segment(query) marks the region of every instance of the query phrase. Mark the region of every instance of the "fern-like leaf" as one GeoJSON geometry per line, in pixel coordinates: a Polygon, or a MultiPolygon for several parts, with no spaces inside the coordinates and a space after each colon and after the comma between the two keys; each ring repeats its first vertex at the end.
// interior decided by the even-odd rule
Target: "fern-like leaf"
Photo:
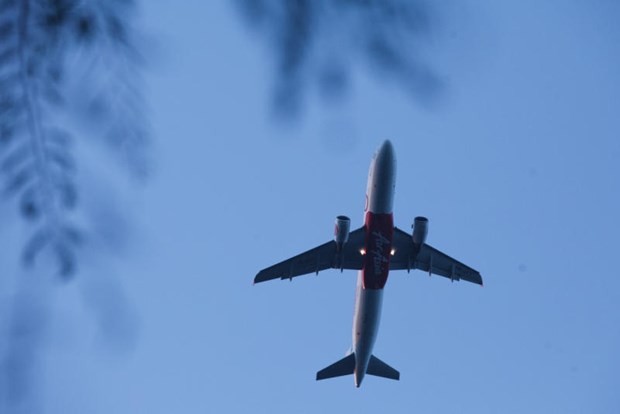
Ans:
{"type": "MultiPolygon", "coordinates": [[[[82,231],[72,224],[71,211],[77,207],[78,193],[76,186],[77,163],[72,148],[72,131],[59,127],[67,112],[76,108],[66,104],[69,96],[67,89],[73,77],[67,75],[67,60],[79,49],[82,56],[93,56],[93,61],[88,66],[95,68],[98,74],[109,72],[111,76],[99,76],[89,80],[87,91],[103,91],[94,95],[106,113],[96,129],[111,142],[116,143],[121,155],[139,152],[147,140],[139,120],[141,100],[133,79],[126,81],[137,54],[132,44],[132,32],[127,20],[133,2],[84,2],[77,0],[0,0],[0,172],[5,196],[17,199],[20,215],[33,223],[33,234],[24,248],[24,263],[31,263],[40,252],[47,249],[56,256],[60,269],[59,274],[65,277],[76,270],[76,250],[80,244],[82,231]]],[[[141,164],[129,161],[130,165],[141,164]]]]}
{"type": "Polygon", "coordinates": [[[27,145],[23,144],[21,145],[16,145],[10,150],[8,154],[0,163],[0,172],[4,174],[12,174],[17,168],[25,163],[30,157],[30,149],[27,145]]]}
{"type": "Polygon", "coordinates": [[[33,170],[30,166],[26,166],[13,173],[15,174],[10,175],[6,185],[4,189],[5,195],[12,196],[16,193],[20,191],[26,184],[34,179],[34,174],[33,170]]]}
{"type": "Polygon", "coordinates": [[[36,186],[28,186],[22,193],[20,197],[20,211],[23,217],[27,218],[29,220],[33,221],[40,217],[40,197],[38,192],[36,186]]]}
{"type": "Polygon", "coordinates": [[[49,242],[51,237],[48,230],[43,228],[34,232],[26,244],[23,250],[22,257],[23,263],[28,266],[32,265],[36,256],[44,249],[49,242]]]}

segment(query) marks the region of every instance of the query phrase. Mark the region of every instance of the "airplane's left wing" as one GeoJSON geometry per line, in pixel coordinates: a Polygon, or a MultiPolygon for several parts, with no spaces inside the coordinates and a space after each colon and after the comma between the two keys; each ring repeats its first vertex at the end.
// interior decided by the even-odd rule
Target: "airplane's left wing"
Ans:
{"type": "Polygon", "coordinates": [[[419,251],[415,253],[415,249],[411,235],[397,228],[394,228],[394,234],[393,245],[395,250],[395,254],[390,261],[390,270],[405,270],[418,269],[454,280],[464,280],[481,285],[484,283],[479,272],[429,245],[425,243],[420,246],[419,251]]]}
{"type": "Polygon", "coordinates": [[[346,242],[339,253],[337,250],[337,244],[333,240],[286,260],[260,271],[254,279],[254,283],[257,283],[278,278],[283,279],[291,279],[294,277],[317,272],[331,268],[358,270],[362,268],[363,260],[360,250],[363,246],[365,237],[365,229],[362,227],[350,233],[347,243],[346,242]]]}

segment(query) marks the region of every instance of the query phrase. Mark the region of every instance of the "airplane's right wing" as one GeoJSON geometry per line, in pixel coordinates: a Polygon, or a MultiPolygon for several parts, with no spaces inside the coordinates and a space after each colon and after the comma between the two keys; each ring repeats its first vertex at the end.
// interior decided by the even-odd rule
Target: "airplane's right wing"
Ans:
{"type": "Polygon", "coordinates": [[[420,247],[419,252],[416,253],[411,235],[397,228],[394,228],[394,234],[393,245],[396,252],[390,261],[390,270],[404,270],[419,269],[434,274],[446,277],[452,280],[464,280],[481,285],[483,284],[481,276],[479,272],[425,243],[420,247]]]}
{"type": "Polygon", "coordinates": [[[294,277],[311,273],[318,273],[320,271],[331,268],[358,270],[362,268],[363,258],[359,250],[363,247],[365,236],[365,228],[362,227],[349,234],[349,239],[343,246],[341,252],[337,252],[337,244],[333,240],[286,260],[260,271],[254,279],[254,283],[257,283],[278,278],[283,279],[291,279],[294,277]]]}

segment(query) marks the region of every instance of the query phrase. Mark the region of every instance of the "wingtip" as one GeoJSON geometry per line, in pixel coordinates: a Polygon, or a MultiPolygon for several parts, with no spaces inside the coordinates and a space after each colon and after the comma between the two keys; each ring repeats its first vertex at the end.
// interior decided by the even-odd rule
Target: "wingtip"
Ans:
{"type": "Polygon", "coordinates": [[[264,275],[261,275],[262,271],[260,272],[258,272],[253,279],[253,283],[254,285],[264,281],[267,280],[269,280],[264,277],[264,275]]]}

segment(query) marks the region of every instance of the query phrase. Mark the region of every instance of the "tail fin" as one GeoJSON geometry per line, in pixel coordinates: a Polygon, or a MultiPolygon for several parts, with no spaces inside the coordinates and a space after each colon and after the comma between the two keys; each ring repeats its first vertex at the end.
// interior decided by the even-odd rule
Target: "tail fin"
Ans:
{"type": "Polygon", "coordinates": [[[391,367],[373,355],[370,358],[367,370],[367,374],[375,376],[382,377],[390,379],[399,380],[400,375],[399,371],[391,367]]]}
{"type": "Polygon", "coordinates": [[[319,371],[316,376],[316,380],[321,380],[341,376],[353,374],[355,367],[355,355],[356,354],[352,353],[333,364],[319,371]]]}

